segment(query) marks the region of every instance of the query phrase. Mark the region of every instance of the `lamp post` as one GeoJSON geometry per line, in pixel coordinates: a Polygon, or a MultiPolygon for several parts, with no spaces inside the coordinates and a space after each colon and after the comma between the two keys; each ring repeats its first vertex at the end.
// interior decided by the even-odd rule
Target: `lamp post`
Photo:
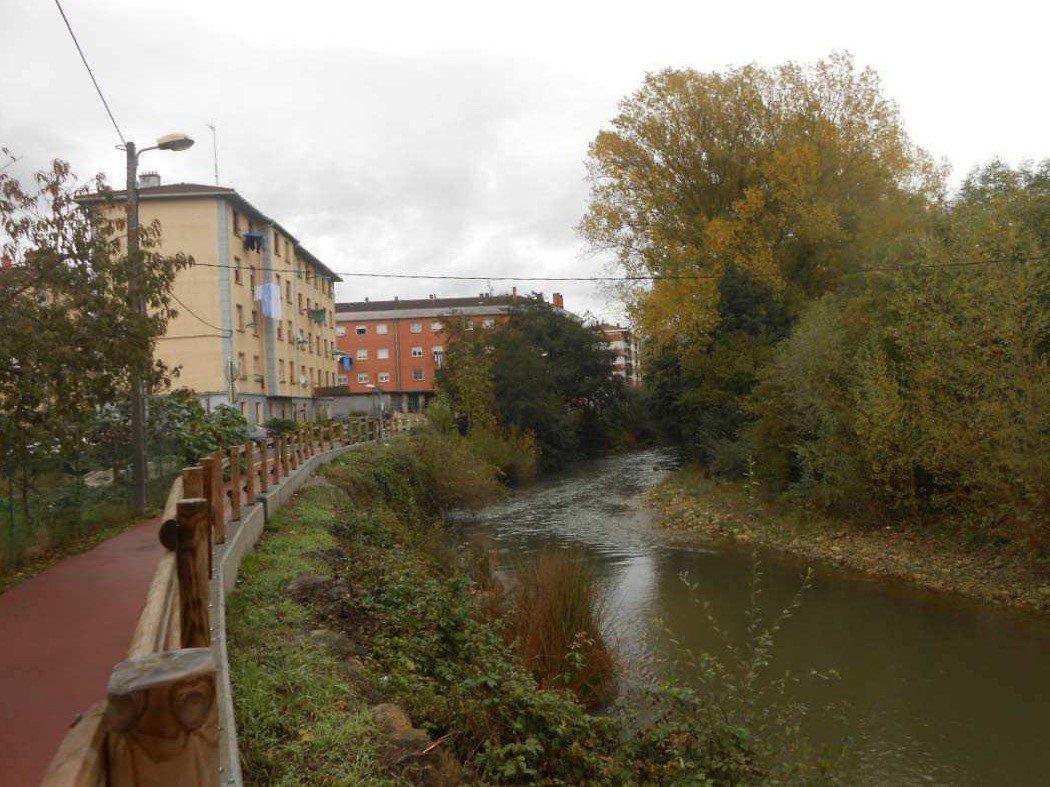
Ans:
{"type": "MultiPolygon", "coordinates": [[[[138,150],[133,142],[127,142],[125,146],[127,165],[127,247],[129,263],[131,267],[129,282],[129,297],[135,313],[146,315],[146,305],[142,291],[142,264],[139,245],[139,198],[137,180],[138,159],[141,154],[153,149],[168,150],[175,152],[186,150],[194,144],[193,138],[181,133],[173,133],[158,139],[156,145],[138,150]]],[[[131,372],[131,394],[130,399],[135,505],[139,512],[144,512],[148,505],[145,402],[142,365],[133,362],[131,372]]]]}

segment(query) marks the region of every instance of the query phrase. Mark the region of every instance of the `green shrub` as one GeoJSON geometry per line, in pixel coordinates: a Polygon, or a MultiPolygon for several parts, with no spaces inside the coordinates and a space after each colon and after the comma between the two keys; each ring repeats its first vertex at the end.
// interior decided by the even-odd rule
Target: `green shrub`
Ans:
{"type": "Polygon", "coordinates": [[[532,435],[512,428],[500,433],[491,429],[475,428],[470,433],[467,439],[472,452],[497,469],[504,480],[513,485],[525,483],[535,478],[539,470],[539,450],[532,435]]]}

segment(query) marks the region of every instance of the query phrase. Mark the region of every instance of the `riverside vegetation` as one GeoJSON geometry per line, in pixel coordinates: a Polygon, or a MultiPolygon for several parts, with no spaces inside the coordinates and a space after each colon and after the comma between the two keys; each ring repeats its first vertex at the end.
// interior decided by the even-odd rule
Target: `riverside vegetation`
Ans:
{"type": "Polygon", "coordinates": [[[500,471],[479,458],[468,438],[428,428],[383,445],[355,451],[326,467],[318,479],[275,517],[255,552],[247,557],[228,612],[231,667],[243,766],[249,784],[687,784],[830,783],[828,765],[798,744],[797,727],[787,720],[802,710],[774,700],[776,682],[764,677],[775,626],[756,618],[740,661],[724,665],[704,657],[700,689],[669,682],[636,699],[611,705],[615,658],[603,645],[594,588],[572,554],[545,557],[518,577],[518,588],[502,589],[492,576],[490,550],[463,547],[442,512],[489,503],[501,493],[500,471]]]}
{"type": "MultiPolygon", "coordinates": [[[[839,531],[846,522],[886,547],[900,546],[945,544],[951,553],[992,553],[1046,580],[1050,554],[1050,161],[1013,167],[997,160],[973,170],[954,193],[947,190],[947,170],[910,140],[896,104],[885,95],[876,72],[860,68],[844,53],[814,63],[748,66],[707,73],[675,68],[650,74],[590,147],[591,204],[580,228],[596,250],[613,253],[629,276],[653,278],[651,285],[628,284],[624,294],[647,343],[646,377],[653,410],[669,437],[681,443],[714,478],[746,483],[755,494],[839,531]]],[[[794,536],[821,538],[818,528],[802,528],[794,536]]]]}

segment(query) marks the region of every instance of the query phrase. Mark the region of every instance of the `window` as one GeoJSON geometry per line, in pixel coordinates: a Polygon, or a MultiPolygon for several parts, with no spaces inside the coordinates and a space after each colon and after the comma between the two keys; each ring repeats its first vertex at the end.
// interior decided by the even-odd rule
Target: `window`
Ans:
{"type": "Polygon", "coordinates": [[[369,356],[369,350],[362,348],[356,351],[356,360],[368,360],[369,356]]]}
{"type": "Polygon", "coordinates": [[[289,344],[294,344],[294,334],[292,322],[291,320],[287,320],[287,337],[289,344]]]}
{"type": "Polygon", "coordinates": [[[235,283],[240,285],[243,284],[242,277],[242,271],[241,262],[240,258],[236,257],[234,259],[234,279],[235,283]]]}
{"type": "Polygon", "coordinates": [[[423,348],[420,346],[415,346],[411,348],[411,357],[415,358],[419,358],[423,357],[423,348]]]}
{"type": "Polygon", "coordinates": [[[422,333],[422,322],[411,322],[410,325],[410,333],[422,333]]]}
{"type": "Polygon", "coordinates": [[[494,319],[489,318],[483,320],[482,325],[483,329],[492,329],[495,327],[495,323],[494,319]]]}
{"type": "Polygon", "coordinates": [[[376,325],[376,333],[379,335],[386,335],[388,332],[388,325],[384,323],[376,325]]]}
{"type": "Polygon", "coordinates": [[[252,291],[252,295],[254,298],[255,280],[255,267],[250,265],[249,270],[249,286],[252,291]]]}
{"type": "Polygon", "coordinates": [[[233,231],[235,235],[240,236],[240,218],[236,210],[232,210],[232,217],[233,231]]]}
{"type": "Polygon", "coordinates": [[[247,379],[247,372],[246,357],[245,353],[238,353],[238,359],[239,377],[242,381],[247,379]]]}
{"type": "Polygon", "coordinates": [[[464,330],[474,330],[474,324],[472,320],[465,320],[464,325],[464,330]]]}
{"type": "Polygon", "coordinates": [[[236,305],[237,327],[238,330],[243,331],[244,329],[244,313],[242,305],[236,305]]]}
{"type": "Polygon", "coordinates": [[[260,374],[260,357],[257,355],[253,355],[252,372],[255,376],[256,375],[260,374]]]}
{"type": "Polygon", "coordinates": [[[276,329],[276,336],[277,340],[283,340],[283,327],[281,322],[277,322],[276,329]]]}
{"type": "Polygon", "coordinates": [[[431,331],[435,333],[440,333],[443,329],[443,323],[439,321],[431,322],[431,331]]]}
{"type": "Polygon", "coordinates": [[[384,360],[389,358],[389,348],[378,348],[376,355],[377,359],[384,360]]]}
{"type": "Polygon", "coordinates": [[[378,383],[388,383],[390,380],[390,372],[380,372],[378,375],[378,383]]]}
{"type": "Polygon", "coordinates": [[[413,369],[412,374],[413,380],[418,381],[422,381],[424,378],[424,371],[421,369],[413,369]]]}
{"type": "Polygon", "coordinates": [[[286,299],[287,303],[292,304],[292,285],[291,281],[287,281],[285,285],[286,299]]]}
{"type": "Polygon", "coordinates": [[[308,351],[312,356],[314,349],[314,336],[311,332],[306,335],[306,346],[309,348],[308,351]]]}
{"type": "Polygon", "coordinates": [[[303,310],[303,297],[302,293],[298,293],[298,307],[300,314],[303,310]]]}
{"type": "Polygon", "coordinates": [[[363,335],[367,334],[367,325],[357,325],[355,328],[355,333],[358,335],[363,335]]]}
{"type": "Polygon", "coordinates": [[[339,385],[347,385],[349,381],[348,376],[344,375],[340,375],[336,378],[339,385]]]}
{"type": "Polygon", "coordinates": [[[444,358],[444,350],[442,346],[436,346],[432,348],[433,359],[436,367],[441,368],[443,364],[444,358]]]}
{"type": "Polygon", "coordinates": [[[357,382],[361,384],[367,384],[369,381],[369,374],[362,372],[357,375],[357,382]]]}
{"type": "Polygon", "coordinates": [[[275,231],[274,236],[274,252],[276,256],[281,256],[281,238],[275,231]]]}
{"type": "Polygon", "coordinates": [[[338,325],[335,330],[335,335],[342,339],[346,334],[346,325],[338,325]]]}
{"type": "Polygon", "coordinates": [[[286,382],[285,369],[285,361],[282,359],[278,360],[278,364],[279,382],[286,382]]]}
{"type": "Polygon", "coordinates": [[[258,336],[259,325],[259,321],[258,312],[253,308],[252,315],[252,321],[251,326],[253,335],[258,336]]]}

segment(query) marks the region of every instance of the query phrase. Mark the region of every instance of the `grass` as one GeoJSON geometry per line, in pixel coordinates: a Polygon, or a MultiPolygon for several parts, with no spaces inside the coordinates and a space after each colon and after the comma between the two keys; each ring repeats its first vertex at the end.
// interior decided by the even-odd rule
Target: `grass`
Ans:
{"type": "Polygon", "coordinates": [[[245,558],[237,590],[229,600],[227,615],[231,673],[244,775],[248,785],[387,785],[396,783],[379,765],[373,727],[366,702],[347,681],[337,658],[309,636],[316,624],[314,611],[286,595],[285,587],[300,574],[324,569],[317,552],[337,543],[327,528],[345,507],[345,497],[331,489],[307,488],[291,505],[277,513],[255,552],[245,558]]]}
{"type": "Polygon", "coordinates": [[[526,666],[535,677],[541,688],[568,688],[587,708],[595,708],[610,702],[616,696],[615,663],[601,633],[602,613],[596,572],[580,553],[572,550],[551,550],[542,553],[519,569],[516,575],[519,584],[514,588],[508,613],[513,640],[526,666]]]}

